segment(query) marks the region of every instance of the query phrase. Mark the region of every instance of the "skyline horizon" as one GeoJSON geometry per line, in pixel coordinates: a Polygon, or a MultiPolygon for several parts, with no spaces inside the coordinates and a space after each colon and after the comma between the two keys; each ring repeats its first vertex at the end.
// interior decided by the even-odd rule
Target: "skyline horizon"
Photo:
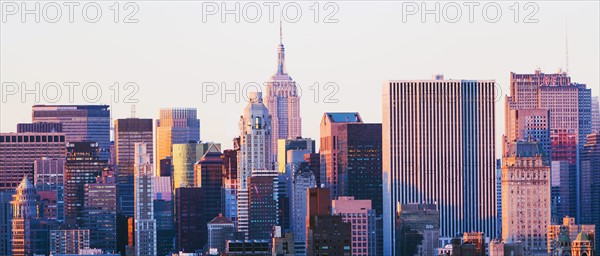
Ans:
{"type": "MultiPolygon", "coordinates": [[[[287,49],[286,68],[304,94],[300,96],[303,137],[319,138],[318,123],[325,112],[360,112],[367,122],[381,123],[381,85],[390,80],[424,80],[441,73],[446,79],[495,80],[499,90],[497,104],[495,135],[498,142],[504,132],[504,101],[508,94],[510,72],[533,73],[538,67],[545,73],[553,73],[560,68],[565,68],[565,21],[561,17],[569,17],[569,74],[575,82],[586,84],[594,96],[598,96],[600,82],[598,56],[599,31],[594,12],[597,2],[578,2],[567,7],[551,2],[539,2],[538,23],[516,23],[510,19],[510,12],[497,23],[483,22],[479,16],[475,23],[445,23],[421,22],[414,19],[402,23],[394,12],[400,3],[377,3],[370,7],[341,1],[337,23],[317,23],[305,17],[296,23],[284,23],[284,43],[287,49]],[[325,103],[325,96],[333,92],[337,103],[325,103]],[[456,40],[443,40],[455,34],[464,34],[456,40]],[[328,91],[322,88],[329,82],[336,86],[328,91]],[[320,87],[318,98],[314,89],[316,82],[320,87]],[[373,27],[394,33],[378,33],[373,27]],[[359,24],[354,17],[367,18],[359,24]],[[365,100],[374,104],[355,104],[365,100]]],[[[238,134],[237,122],[246,103],[240,95],[238,102],[230,95],[223,101],[213,96],[204,103],[200,91],[203,83],[216,83],[231,87],[236,83],[253,86],[266,84],[277,69],[277,47],[279,43],[279,20],[240,23],[224,22],[214,19],[205,22],[197,21],[202,17],[193,11],[199,4],[194,2],[165,7],[140,2],[139,24],[112,24],[105,22],[92,25],[80,22],[72,24],[52,24],[2,23],[0,38],[0,82],[23,82],[31,89],[36,81],[44,85],[53,81],[59,84],[77,80],[83,85],[91,81],[98,82],[103,94],[98,104],[109,104],[113,119],[130,117],[131,105],[136,105],[136,116],[157,119],[160,108],[179,106],[196,108],[203,127],[201,139],[227,144],[238,134]],[[121,90],[116,103],[113,99],[112,82],[124,86],[127,81],[134,81],[138,103],[132,104],[122,102],[131,90],[121,90]],[[164,89],[173,90],[172,97],[164,97],[164,89]],[[38,38],[48,42],[43,48],[37,45],[38,38]],[[224,120],[221,112],[235,114],[224,120]]],[[[31,121],[30,112],[34,96],[28,95],[23,103],[18,95],[10,95],[0,103],[0,132],[16,131],[16,124],[31,121]],[[27,113],[17,113],[13,109],[25,109],[27,113]]],[[[61,101],[54,104],[88,104],[77,94],[73,103],[65,102],[65,92],[63,88],[61,101]]],[[[511,3],[499,3],[504,8],[511,3]]]]}

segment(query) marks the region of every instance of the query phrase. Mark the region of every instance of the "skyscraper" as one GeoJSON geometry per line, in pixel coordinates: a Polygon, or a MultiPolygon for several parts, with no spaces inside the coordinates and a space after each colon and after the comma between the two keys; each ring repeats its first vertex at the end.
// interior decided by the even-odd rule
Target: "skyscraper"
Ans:
{"type": "Polygon", "coordinates": [[[176,144],[172,144],[173,150],[172,162],[173,172],[172,176],[173,178],[173,188],[175,189],[179,187],[194,187],[194,165],[208,152],[220,152],[220,144],[216,144],[211,142],[205,143],[201,143],[194,141],[190,141],[186,143],[176,144]]]}
{"type": "Polygon", "coordinates": [[[67,157],[65,173],[65,218],[67,223],[83,225],[84,201],[84,184],[96,183],[96,177],[100,175],[107,166],[107,160],[99,160],[99,145],[95,142],[70,142],[67,147],[67,157]]]}
{"type": "Polygon", "coordinates": [[[110,157],[110,111],[108,105],[36,105],[32,107],[32,119],[33,123],[62,123],[62,132],[65,133],[67,142],[82,142],[86,141],[99,143],[99,160],[108,160],[110,157]]]}
{"type": "MultiPolygon", "coordinates": [[[[587,135],[587,141],[582,152],[581,163],[582,184],[581,189],[582,207],[582,223],[595,225],[597,235],[600,229],[600,131],[587,135]]],[[[597,236],[595,238],[595,243],[596,251],[598,251],[600,247],[598,245],[599,241],[597,236]]]]}
{"type": "Polygon", "coordinates": [[[153,188],[154,179],[153,164],[150,160],[151,153],[147,152],[148,146],[144,143],[135,143],[135,160],[134,164],[135,172],[135,185],[134,189],[135,199],[135,251],[137,256],[152,256],[157,254],[156,241],[156,221],[154,218],[154,212],[153,199],[154,195],[153,188]]]}
{"type": "Polygon", "coordinates": [[[320,125],[320,148],[319,152],[321,156],[321,168],[325,170],[324,177],[321,174],[321,183],[324,183],[326,187],[331,188],[332,198],[336,198],[340,190],[338,187],[339,183],[339,168],[337,158],[339,154],[338,142],[339,132],[338,126],[350,123],[363,123],[359,113],[354,112],[350,113],[324,113],[320,125]]]}
{"type": "Polygon", "coordinates": [[[271,119],[269,113],[262,100],[262,93],[258,92],[254,92],[250,94],[250,100],[244,110],[243,114],[240,118],[239,126],[240,132],[240,151],[238,159],[238,167],[239,171],[237,176],[238,180],[237,200],[238,204],[238,231],[248,234],[249,217],[248,180],[254,170],[272,170],[274,167],[272,156],[269,152],[271,152],[272,143],[271,126],[271,119]]]}
{"type": "Polygon", "coordinates": [[[553,74],[545,74],[538,69],[532,74],[519,74],[511,73],[511,84],[510,88],[511,94],[507,99],[507,109],[545,109],[549,111],[550,118],[549,123],[551,138],[552,161],[565,161],[570,163],[569,182],[561,182],[561,187],[566,187],[569,192],[568,198],[561,198],[559,209],[567,209],[567,214],[580,218],[580,189],[581,177],[579,164],[580,160],[579,152],[583,149],[587,134],[591,133],[592,126],[591,107],[591,90],[584,84],[573,83],[570,76],[565,72],[560,71],[553,74]],[[574,136],[576,146],[572,148],[570,143],[565,146],[564,142],[572,142],[565,137],[574,136]],[[561,155],[557,155],[556,151],[562,151],[561,155]]]}
{"type": "Polygon", "coordinates": [[[168,108],[166,109],[160,109],[159,118],[156,122],[156,154],[157,176],[160,176],[161,170],[160,162],[172,154],[173,149],[172,144],[187,143],[190,141],[200,141],[200,121],[197,117],[197,110],[194,108],[168,108]]]}
{"type": "Polygon", "coordinates": [[[441,76],[436,80],[408,81],[388,81],[383,86],[383,205],[384,255],[399,255],[391,250],[396,247],[396,231],[395,214],[397,210],[397,203],[404,204],[416,203],[437,204],[440,212],[440,238],[444,243],[457,234],[465,232],[480,231],[488,235],[496,233],[496,206],[494,120],[494,81],[476,80],[444,80],[441,76]]]}
{"type": "Polygon", "coordinates": [[[177,236],[176,243],[176,250],[184,252],[194,252],[203,248],[207,240],[207,224],[203,222],[206,219],[204,215],[205,197],[203,188],[186,187],[175,188],[175,221],[177,236]]]}
{"type": "Polygon", "coordinates": [[[33,185],[26,175],[18,186],[11,202],[12,208],[12,251],[11,255],[16,256],[27,256],[37,254],[48,254],[48,228],[42,220],[43,216],[39,206],[39,198],[33,185]]]}
{"type": "Polygon", "coordinates": [[[360,123],[362,124],[339,124],[336,141],[338,151],[337,160],[339,164],[338,171],[338,182],[337,186],[339,196],[348,196],[352,197],[356,200],[371,200],[373,210],[379,215],[383,213],[382,200],[382,173],[381,169],[382,163],[382,140],[381,133],[382,129],[381,124],[371,123],[373,124],[360,123]]]}
{"type": "Polygon", "coordinates": [[[317,184],[316,183],[315,177],[310,170],[301,170],[296,172],[291,184],[290,207],[290,226],[294,235],[294,239],[297,244],[301,244],[305,252],[306,234],[307,199],[307,192],[309,188],[315,188],[317,184]]]}
{"type": "Polygon", "coordinates": [[[207,152],[194,166],[194,171],[195,179],[194,186],[203,188],[205,196],[205,218],[203,221],[205,225],[222,212],[222,182],[223,156],[221,152],[217,150],[207,152]]]}
{"type": "Polygon", "coordinates": [[[251,175],[248,179],[248,188],[249,214],[248,235],[249,239],[255,240],[270,239],[273,227],[277,225],[277,200],[275,192],[277,185],[278,175],[276,170],[253,170],[251,175]]]}
{"type": "Polygon", "coordinates": [[[0,133],[0,174],[0,190],[6,190],[15,189],[24,176],[34,177],[34,161],[43,157],[52,158],[64,158],[66,154],[65,139],[65,135],[61,133],[0,133]]]}
{"type": "Polygon", "coordinates": [[[273,138],[271,147],[273,160],[278,153],[277,148],[278,139],[293,139],[301,137],[300,99],[298,95],[295,81],[288,75],[285,64],[285,52],[282,40],[282,32],[280,26],[280,42],[278,50],[278,61],[277,72],[271,78],[266,87],[265,104],[272,119],[272,127],[271,129],[273,138]]]}
{"type": "Polygon", "coordinates": [[[157,239],[157,255],[166,255],[173,251],[174,247],[174,239],[176,235],[174,222],[175,218],[174,211],[174,201],[172,195],[173,194],[171,178],[167,176],[166,177],[156,176],[154,178],[153,197],[154,217],[156,221],[157,239]]]}
{"type": "Polygon", "coordinates": [[[101,249],[105,252],[113,252],[117,250],[117,240],[116,236],[117,230],[117,186],[115,182],[115,177],[110,172],[104,172],[101,176],[97,177],[95,183],[89,183],[84,185],[84,200],[83,227],[90,230],[89,244],[91,248],[101,249]]]}
{"type": "Polygon", "coordinates": [[[152,119],[126,118],[128,119],[117,119],[114,123],[115,143],[115,157],[117,170],[118,196],[119,212],[124,215],[129,217],[133,216],[134,208],[134,181],[135,143],[142,143],[146,144],[150,153],[150,161],[153,162],[153,154],[154,150],[153,143],[153,134],[152,119]]]}
{"type": "Polygon", "coordinates": [[[535,142],[511,142],[503,157],[502,166],[502,239],[507,242],[514,242],[521,241],[527,253],[533,255],[546,253],[547,248],[547,228],[551,223],[550,166],[544,161],[541,146],[535,142]]]}

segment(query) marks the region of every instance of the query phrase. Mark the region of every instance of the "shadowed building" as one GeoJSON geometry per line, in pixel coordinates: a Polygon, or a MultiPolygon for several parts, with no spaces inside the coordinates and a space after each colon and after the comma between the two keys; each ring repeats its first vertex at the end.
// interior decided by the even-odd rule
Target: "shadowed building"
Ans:
{"type": "Polygon", "coordinates": [[[404,204],[398,206],[397,219],[396,240],[396,249],[397,255],[424,255],[431,256],[435,255],[438,246],[439,234],[439,212],[435,204],[404,204]]]}
{"type": "Polygon", "coordinates": [[[100,160],[99,155],[100,149],[98,143],[92,142],[69,142],[67,148],[67,156],[64,179],[65,181],[65,218],[67,223],[72,224],[83,225],[83,220],[85,192],[83,185],[96,182],[96,177],[101,175],[103,170],[107,167],[107,160],[100,160]]]}
{"type": "Polygon", "coordinates": [[[332,211],[330,195],[330,188],[311,188],[306,191],[307,201],[307,207],[306,224],[307,228],[306,239],[306,255],[352,255],[351,240],[352,224],[344,222],[341,216],[332,216],[332,211]]]}

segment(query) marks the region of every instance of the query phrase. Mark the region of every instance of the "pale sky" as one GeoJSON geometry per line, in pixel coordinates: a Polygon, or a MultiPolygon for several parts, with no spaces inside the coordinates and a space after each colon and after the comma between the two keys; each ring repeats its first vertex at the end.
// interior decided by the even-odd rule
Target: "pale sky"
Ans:
{"type": "MultiPolygon", "coordinates": [[[[409,2],[381,1],[374,2],[358,1],[333,2],[338,9],[333,17],[338,23],[323,23],[324,18],[335,8],[324,9],[325,2],[320,2],[319,22],[315,22],[314,1],[297,2],[303,12],[297,23],[283,22],[283,39],[286,49],[287,71],[299,85],[302,92],[301,109],[304,136],[318,140],[320,118],[324,112],[358,111],[366,122],[381,122],[381,84],[387,80],[431,79],[432,75],[442,73],[448,79],[495,79],[501,90],[496,108],[497,156],[504,122],[504,95],[508,94],[509,72],[532,73],[538,67],[549,74],[566,66],[565,25],[568,24],[568,38],[569,72],[575,82],[587,84],[597,97],[600,89],[599,18],[599,1],[553,1],[535,2],[538,11],[531,17],[538,23],[523,23],[524,18],[536,8],[519,4],[519,23],[515,22],[514,1],[498,3],[503,13],[496,24],[485,21],[482,12],[483,3],[474,7],[473,23],[469,22],[468,7],[461,2],[440,2],[440,13],[447,12],[436,24],[434,15],[428,15],[425,22],[421,21],[420,12],[401,20],[413,5],[409,2]],[[322,88],[327,83],[336,83],[340,89],[333,97],[338,103],[324,103],[326,94],[333,91],[322,88]],[[447,22],[455,17],[455,6],[461,7],[462,16],[457,23],[447,22]],[[321,86],[318,103],[314,101],[315,82],[321,86]]],[[[68,23],[67,8],[59,1],[63,15],[58,23],[48,23],[44,18],[53,19],[56,5],[44,6],[51,2],[40,2],[42,15],[38,24],[30,14],[25,23],[21,22],[20,12],[14,15],[12,2],[3,1],[0,28],[0,80],[3,84],[0,108],[0,132],[14,132],[18,122],[31,122],[31,106],[37,104],[33,95],[28,95],[22,102],[19,91],[16,95],[7,94],[7,82],[26,83],[31,90],[40,81],[42,89],[48,83],[80,82],[82,86],[75,88],[74,104],[86,104],[82,93],[83,83],[96,82],[101,86],[103,94],[97,104],[112,104],[113,119],[129,117],[132,104],[122,102],[128,90],[121,90],[118,102],[111,103],[112,85],[117,81],[122,87],[127,81],[138,84],[136,117],[157,118],[160,107],[196,107],[201,121],[201,140],[221,142],[225,148],[230,148],[232,138],[238,135],[238,122],[246,102],[235,102],[232,94],[222,103],[219,94],[208,96],[205,103],[202,99],[202,85],[207,82],[226,83],[230,89],[236,84],[265,83],[276,70],[277,45],[279,41],[279,18],[283,4],[277,7],[274,22],[269,22],[268,6],[261,2],[239,2],[242,15],[238,24],[230,14],[222,23],[220,10],[203,21],[203,4],[195,1],[151,1],[135,2],[140,9],[133,17],[140,22],[124,24],[121,20],[134,9],[124,9],[124,2],[120,6],[119,24],[114,22],[113,1],[99,3],[103,15],[97,23],[86,22],[82,16],[82,5],[74,7],[74,23],[68,23]],[[254,18],[253,9],[260,5],[263,15],[256,24],[244,20],[254,18]]],[[[61,99],[55,104],[69,104],[67,87],[63,86],[61,99]]],[[[427,2],[427,9],[433,9],[436,2],[427,2]]],[[[53,104],[45,100],[41,91],[41,104],[53,104]]],[[[494,19],[495,13],[491,7],[488,18],[494,19]]],[[[292,20],[295,13],[292,7],[288,13],[292,20]]],[[[227,8],[234,8],[234,2],[227,2],[227,8]]],[[[34,1],[28,1],[32,9],[34,1]]]]}

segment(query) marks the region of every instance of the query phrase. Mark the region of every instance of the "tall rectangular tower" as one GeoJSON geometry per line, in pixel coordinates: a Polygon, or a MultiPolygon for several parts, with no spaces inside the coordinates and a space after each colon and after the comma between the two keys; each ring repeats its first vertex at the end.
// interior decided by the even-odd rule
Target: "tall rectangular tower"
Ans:
{"type": "Polygon", "coordinates": [[[249,187],[248,182],[254,170],[274,170],[274,161],[270,153],[272,145],[271,122],[271,117],[262,100],[262,93],[258,92],[253,92],[250,96],[250,101],[246,106],[239,122],[240,138],[240,148],[238,160],[238,170],[237,180],[238,188],[237,192],[238,214],[238,231],[242,232],[248,235],[249,215],[249,187]]]}
{"type": "Polygon", "coordinates": [[[447,241],[455,235],[463,232],[480,231],[491,237],[496,232],[496,207],[494,118],[495,82],[491,80],[441,80],[404,81],[390,81],[383,84],[383,218],[385,255],[398,255],[394,250],[396,241],[395,214],[397,210],[397,204],[408,204],[412,203],[437,204],[440,212],[440,240],[447,241]]]}
{"type": "Polygon", "coordinates": [[[147,145],[143,143],[135,143],[135,185],[134,189],[135,199],[135,251],[137,256],[152,256],[157,254],[156,239],[156,220],[154,219],[153,192],[154,173],[152,169],[152,162],[150,162],[150,153],[147,152],[147,145]]]}
{"type": "Polygon", "coordinates": [[[320,125],[320,149],[319,151],[321,159],[320,161],[321,167],[324,171],[324,177],[320,177],[321,181],[327,187],[331,188],[331,194],[332,198],[336,198],[340,189],[337,187],[339,183],[339,168],[337,159],[340,152],[338,145],[339,135],[338,127],[345,124],[354,123],[362,124],[363,122],[359,113],[355,112],[349,112],[347,113],[324,113],[320,125]]]}

